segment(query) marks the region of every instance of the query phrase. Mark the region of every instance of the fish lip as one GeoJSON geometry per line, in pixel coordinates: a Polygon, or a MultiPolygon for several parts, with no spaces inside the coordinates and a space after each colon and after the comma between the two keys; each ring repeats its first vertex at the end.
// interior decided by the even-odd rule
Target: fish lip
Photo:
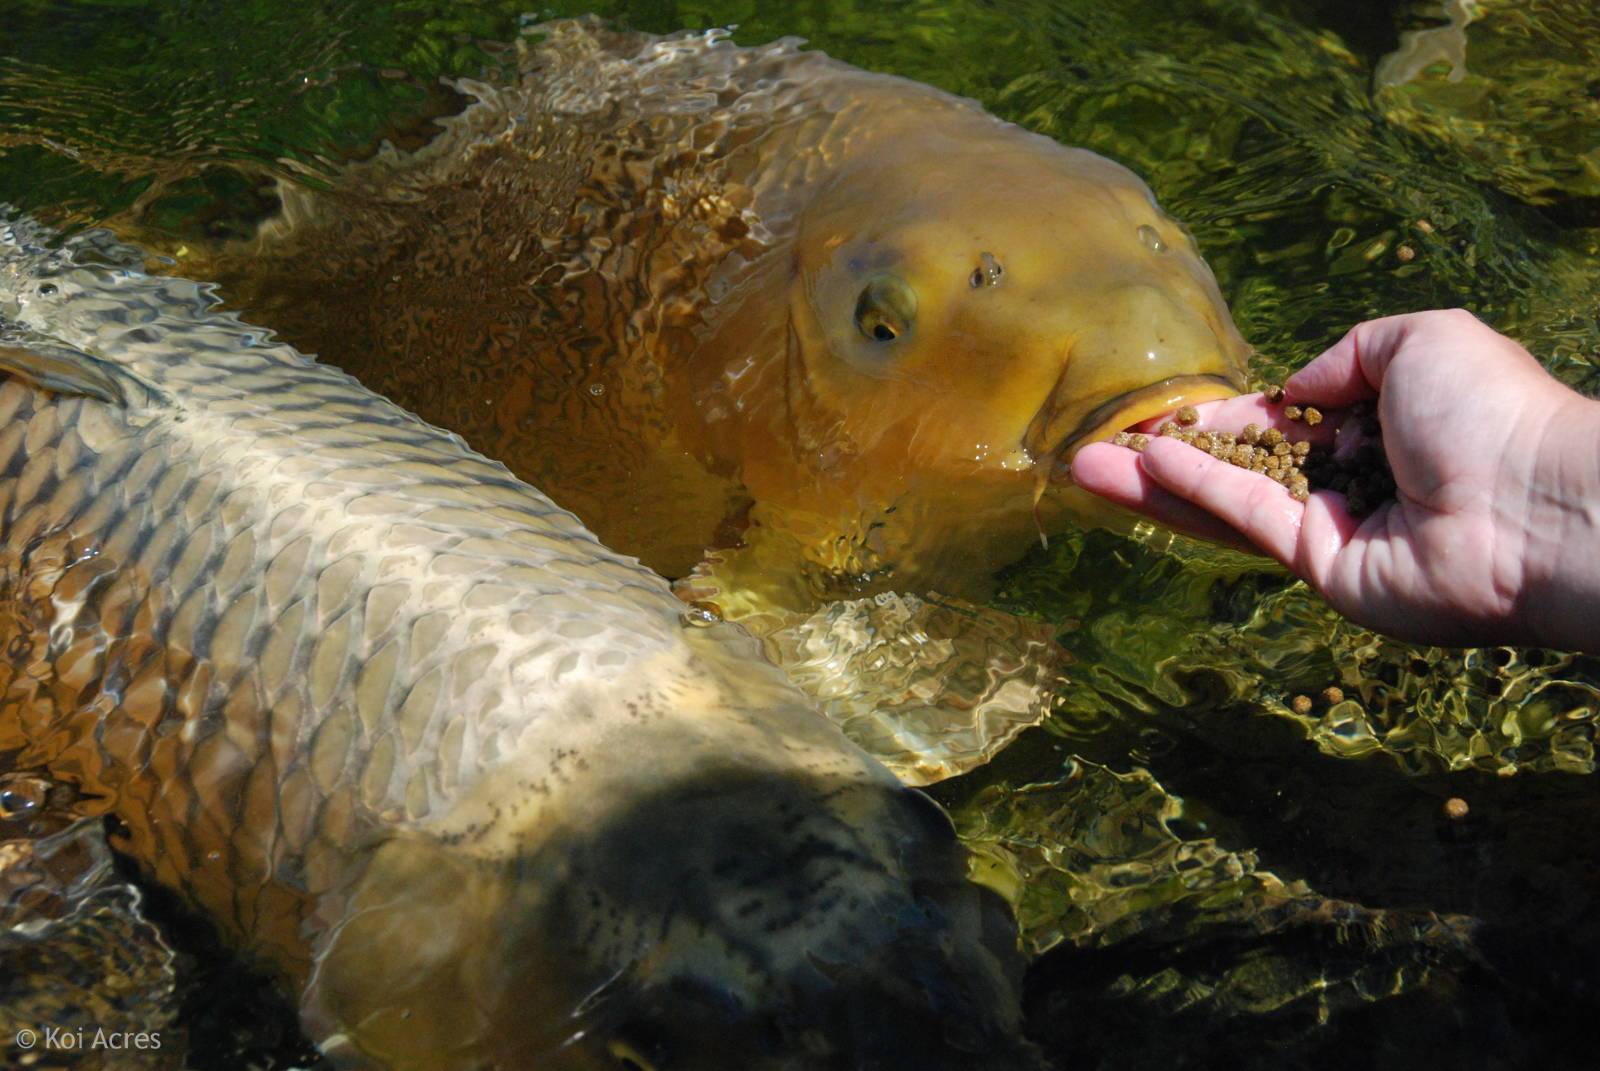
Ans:
{"type": "Polygon", "coordinates": [[[1213,372],[1170,377],[1124,393],[1110,399],[1090,411],[1052,448],[1043,451],[1039,458],[1039,464],[1053,463],[1050,481],[1070,480],[1070,462],[1077,450],[1089,442],[1104,438],[1137,424],[1173,411],[1182,405],[1233,397],[1241,393],[1241,387],[1228,377],[1213,372]]]}

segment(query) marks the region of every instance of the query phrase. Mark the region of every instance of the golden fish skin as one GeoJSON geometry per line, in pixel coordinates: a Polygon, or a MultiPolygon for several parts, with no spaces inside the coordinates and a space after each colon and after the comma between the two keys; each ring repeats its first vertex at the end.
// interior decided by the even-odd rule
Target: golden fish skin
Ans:
{"type": "Polygon", "coordinates": [[[1034,1067],[1018,1032],[1016,929],[993,896],[969,884],[948,819],[842,737],[735,626],[685,627],[681,605],[658,576],[602,545],[569,514],[460,442],[233,317],[215,312],[207,289],[138,271],[139,253],[90,234],[50,252],[45,232],[20,219],[0,229],[0,416],[0,751],[71,786],[121,823],[118,848],[214,922],[230,942],[277,973],[313,1038],[348,1065],[399,1068],[795,1068],[1034,1067]]]}
{"type": "Polygon", "coordinates": [[[1188,402],[1229,395],[1241,386],[1247,348],[1195,243],[1129,169],[997,119],[969,100],[802,50],[794,39],[741,48],[718,31],[661,38],[568,19],[536,27],[522,42],[518,76],[503,83],[458,82],[471,103],[418,152],[379,155],[305,184],[282,182],[283,210],[252,241],[220,249],[202,240],[185,244],[179,270],[219,281],[231,303],[429,419],[458,432],[572,509],[605,540],[677,579],[702,562],[707,546],[740,548],[698,592],[732,618],[891,590],[985,599],[992,575],[1070,517],[1099,517],[1098,506],[1066,485],[1064,458],[1078,444],[1188,402]]]}

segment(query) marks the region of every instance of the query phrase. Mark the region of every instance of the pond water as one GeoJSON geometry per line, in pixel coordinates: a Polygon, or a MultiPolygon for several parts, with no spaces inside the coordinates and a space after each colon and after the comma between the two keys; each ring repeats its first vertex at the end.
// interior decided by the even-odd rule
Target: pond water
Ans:
{"type": "MultiPolygon", "coordinates": [[[[832,56],[974,97],[997,115],[1128,164],[1194,233],[1256,355],[1255,377],[1278,381],[1364,317],[1459,304],[1524,342],[1556,376],[1600,393],[1600,18],[1589,0],[1454,0],[1450,4],[1089,0],[552,4],[531,13],[519,2],[53,2],[16,0],[0,16],[0,201],[69,229],[115,220],[181,239],[237,233],[270,209],[273,177],[310,182],[459,103],[437,80],[502,68],[523,25],[587,11],[651,33],[735,25],[734,40],[751,45],[794,33],[832,56]]],[[[1600,659],[1523,649],[1448,650],[1400,645],[1342,621],[1303,587],[1259,562],[1142,531],[1134,536],[1074,532],[1007,570],[997,605],[1051,624],[1075,661],[1051,719],[980,772],[936,788],[976,851],[983,878],[1013,897],[1037,961],[1028,986],[1033,1034],[1073,1066],[1593,1066],[1585,1031],[1600,997],[1600,797],[1594,771],[1600,659]],[[1344,698],[1297,713],[1291,699],[1333,686],[1344,698]]],[[[293,1060],[293,1044],[255,1036],[215,1009],[195,1027],[200,1065],[293,1060]]]]}

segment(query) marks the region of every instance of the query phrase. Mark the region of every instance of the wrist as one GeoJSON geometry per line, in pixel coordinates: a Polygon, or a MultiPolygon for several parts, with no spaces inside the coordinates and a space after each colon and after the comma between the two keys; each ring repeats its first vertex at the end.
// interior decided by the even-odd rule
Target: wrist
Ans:
{"type": "Polygon", "coordinates": [[[1529,537],[1528,569],[1521,606],[1533,642],[1547,647],[1600,653],[1600,402],[1567,392],[1542,442],[1532,495],[1546,507],[1529,514],[1539,518],[1529,537]]]}

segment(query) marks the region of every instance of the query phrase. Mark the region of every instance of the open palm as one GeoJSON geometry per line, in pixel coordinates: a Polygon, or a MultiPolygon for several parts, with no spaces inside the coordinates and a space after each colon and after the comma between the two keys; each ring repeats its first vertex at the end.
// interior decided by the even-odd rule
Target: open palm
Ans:
{"type": "Polygon", "coordinates": [[[1349,516],[1342,493],[1318,490],[1302,505],[1267,477],[1228,465],[1174,439],[1155,438],[1143,454],[1101,443],[1083,448],[1074,461],[1074,477],[1087,489],[1198,536],[1258,547],[1310,582],[1342,613],[1362,623],[1404,638],[1440,643],[1531,642],[1592,649],[1600,643],[1600,462],[1600,404],[1582,397],[1550,377],[1520,345],[1496,333],[1463,311],[1394,316],[1360,325],[1285,383],[1288,400],[1335,410],[1316,430],[1288,421],[1257,394],[1200,407],[1201,427],[1236,431],[1249,421],[1326,443],[1358,434],[1337,410],[1375,398],[1383,429],[1383,445],[1397,484],[1396,498],[1361,520],[1349,516]]]}

